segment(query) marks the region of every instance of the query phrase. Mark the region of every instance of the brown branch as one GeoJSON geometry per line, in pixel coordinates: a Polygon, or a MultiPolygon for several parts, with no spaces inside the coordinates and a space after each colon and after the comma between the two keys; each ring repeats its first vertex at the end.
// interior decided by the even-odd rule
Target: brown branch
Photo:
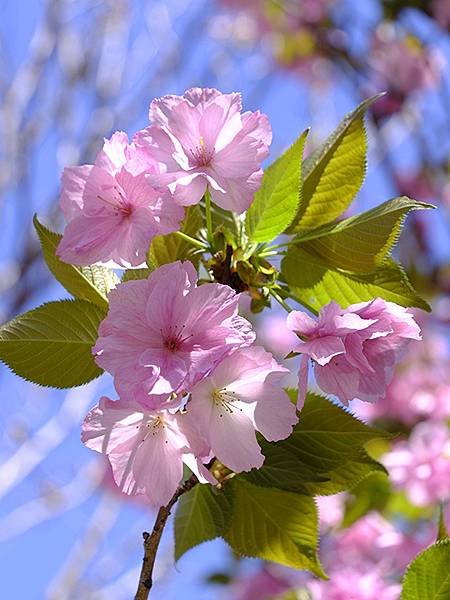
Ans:
{"type": "Polygon", "coordinates": [[[138,588],[135,596],[135,600],[147,600],[153,584],[153,570],[157,552],[164,528],[173,507],[180,496],[189,491],[198,483],[196,476],[192,475],[186,482],[179,486],[175,493],[167,505],[159,509],[151,535],[147,532],[143,532],[144,542],[144,558],[139,580],[138,588]]]}

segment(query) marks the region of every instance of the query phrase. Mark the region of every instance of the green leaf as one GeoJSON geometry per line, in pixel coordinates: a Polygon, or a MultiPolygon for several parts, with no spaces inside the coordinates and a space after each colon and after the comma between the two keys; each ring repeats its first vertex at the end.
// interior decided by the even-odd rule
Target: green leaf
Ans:
{"type": "Polygon", "coordinates": [[[50,302],[21,315],[0,327],[0,360],[4,361],[18,376],[41,385],[62,388],[68,388],[81,385],[101,375],[102,370],[95,364],[91,349],[96,340],[98,327],[106,313],[100,307],[85,300],[65,300],[54,302],[50,302]]]}
{"type": "Polygon", "coordinates": [[[345,502],[345,510],[342,525],[346,529],[370,511],[375,510],[380,511],[385,508],[390,497],[391,489],[389,479],[386,473],[378,472],[374,472],[364,479],[352,489],[345,502]]]}
{"type": "Polygon", "coordinates": [[[448,600],[450,597],[450,538],[436,543],[420,554],[414,560],[408,567],[404,577],[401,600],[448,600]]]}
{"type": "Polygon", "coordinates": [[[364,444],[376,438],[391,437],[387,433],[369,426],[357,419],[348,412],[319,395],[308,393],[304,407],[300,414],[299,421],[289,438],[275,443],[260,441],[265,460],[264,464],[259,470],[255,469],[238,477],[260,486],[277,488],[292,492],[316,495],[332,494],[348,489],[372,472],[384,470],[382,466],[367,455],[364,449],[364,444]]]}
{"type": "Polygon", "coordinates": [[[298,569],[306,569],[322,578],[326,578],[317,556],[318,536],[318,521],[317,510],[313,498],[276,489],[264,488],[252,485],[244,480],[231,480],[226,485],[227,489],[232,488],[234,500],[233,514],[224,537],[234,551],[241,555],[260,558],[298,569]]]}
{"type": "Polygon", "coordinates": [[[175,559],[178,560],[187,551],[197,545],[220,536],[224,534],[231,517],[232,509],[232,494],[220,491],[210,485],[202,485],[198,484],[191,491],[183,495],[178,502],[175,520],[175,559]]]}
{"type": "Polygon", "coordinates": [[[150,268],[138,268],[136,269],[128,269],[124,271],[121,281],[123,283],[127,281],[134,280],[140,280],[148,278],[152,271],[150,268]]]}
{"type": "Polygon", "coordinates": [[[299,247],[291,247],[286,254],[282,262],[282,274],[289,286],[289,292],[292,298],[316,310],[333,300],[340,304],[344,308],[354,303],[372,300],[375,297],[380,297],[406,307],[415,306],[429,311],[430,307],[423,299],[418,296],[410,284],[404,271],[393,259],[388,258],[371,273],[367,274],[352,273],[327,265],[322,258],[299,247]]]}
{"type": "MultiPolygon", "coordinates": [[[[193,263],[197,257],[194,253],[199,250],[180,237],[175,232],[170,234],[158,236],[154,238],[150,246],[148,263],[150,267],[155,268],[165,264],[178,260],[191,259],[193,263]]],[[[186,215],[181,228],[182,232],[192,237],[195,237],[203,224],[203,218],[198,206],[189,206],[186,211],[186,215]]]]}
{"type": "Polygon", "coordinates": [[[359,190],[364,179],[366,168],[367,143],[364,122],[364,116],[369,106],[381,96],[377,95],[364,101],[352,112],[345,117],[336,129],[314,153],[304,161],[303,170],[303,197],[297,214],[292,225],[287,230],[288,234],[303,229],[313,228],[332,221],[343,213],[348,207],[359,190]]]}
{"type": "Polygon", "coordinates": [[[388,255],[397,241],[405,218],[411,210],[432,208],[431,205],[417,202],[406,197],[399,197],[382,204],[373,209],[342,221],[338,223],[324,226],[297,236],[303,250],[322,258],[326,264],[355,273],[371,273],[388,255]]]}
{"type": "Polygon", "coordinates": [[[255,195],[254,200],[246,215],[246,232],[251,242],[262,242],[271,241],[283,232],[291,223],[296,214],[301,198],[301,174],[303,151],[309,130],[306,130],[286,152],[280,157],[265,171],[261,186],[255,195]]]}
{"type": "Polygon", "coordinates": [[[55,253],[62,236],[50,230],[40,223],[36,215],[34,215],[33,222],[41,244],[44,258],[49,269],[58,281],[64,286],[66,290],[76,298],[84,299],[106,309],[108,308],[108,302],[107,295],[110,290],[116,286],[119,280],[113,271],[105,267],[95,265],[87,267],[78,267],[61,261],[55,253]]]}

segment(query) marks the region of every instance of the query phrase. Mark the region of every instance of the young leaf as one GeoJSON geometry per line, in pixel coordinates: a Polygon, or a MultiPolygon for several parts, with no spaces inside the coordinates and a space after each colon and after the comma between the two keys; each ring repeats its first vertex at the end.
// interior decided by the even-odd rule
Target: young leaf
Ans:
{"type": "Polygon", "coordinates": [[[40,223],[36,215],[34,215],[33,222],[41,244],[44,258],[49,269],[58,281],[64,286],[67,291],[75,297],[89,301],[107,310],[108,306],[107,293],[116,286],[119,280],[113,271],[105,267],[95,265],[87,267],[78,267],[61,261],[56,254],[56,250],[60,241],[62,236],[50,230],[40,223]]]}
{"type": "Polygon", "coordinates": [[[101,375],[102,370],[95,364],[91,349],[97,338],[97,332],[100,321],[105,317],[105,311],[96,305],[84,300],[65,300],[54,302],[50,302],[21,315],[0,327],[0,360],[4,361],[18,376],[41,385],[62,388],[68,388],[81,385],[101,375]]]}
{"type": "Polygon", "coordinates": [[[352,112],[346,116],[337,128],[317,150],[303,162],[303,195],[301,204],[292,225],[287,229],[288,233],[315,227],[332,221],[343,213],[348,207],[359,190],[364,179],[366,167],[366,161],[367,143],[364,122],[364,115],[372,103],[381,96],[375,96],[364,101],[352,112]]]}
{"type": "Polygon", "coordinates": [[[363,445],[374,438],[389,437],[387,433],[369,426],[355,418],[348,412],[319,395],[308,393],[305,404],[298,422],[289,438],[275,443],[260,441],[265,460],[264,464],[261,468],[239,476],[257,485],[277,488],[293,492],[315,495],[326,495],[340,492],[355,485],[370,473],[384,471],[383,467],[367,455],[363,445]]]}
{"type": "Polygon", "coordinates": [[[446,539],[436,543],[420,554],[412,562],[408,567],[404,577],[401,596],[401,600],[447,600],[450,596],[450,539],[446,539]]]}
{"type": "Polygon", "coordinates": [[[342,221],[338,223],[324,226],[297,236],[302,249],[314,255],[321,257],[328,265],[356,273],[370,273],[383,262],[397,241],[400,234],[402,225],[408,213],[412,210],[432,208],[431,205],[417,202],[406,197],[401,197],[388,201],[373,209],[342,221]]]}
{"type": "Polygon", "coordinates": [[[234,499],[233,514],[227,530],[224,536],[234,551],[241,555],[260,558],[298,569],[306,569],[320,577],[326,578],[317,556],[318,536],[318,518],[317,511],[313,498],[280,490],[255,486],[243,480],[232,480],[225,485],[232,488],[234,499]]]}
{"type": "Polygon", "coordinates": [[[291,223],[297,212],[302,190],[301,177],[302,160],[304,147],[308,133],[307,129],[287,151],[270,166],[265,172],[260,189],[256,193],[252,204],[246,214],[246,231],[250,242],[260,242],[271,241],[283,232],[291,223]]]}
{"type": "Polygon", "coordinates": [[[232,494],[220,491],[210,485],[202,485],[198,484],[191,491],[183,495],[178,502],[174,528],[175,536],[175,559],[178,560],[185,552],[201,543],[215,538],[224,534],[231,516],[232,508],[232,494]]]}
{"type": "Polygon", "coordinates": [[[282,275],[288,284],[292,298],[316,310],[333,300],[337,302],[344,308],[354,303],[372,300],[375,296],[405,306],[415,306],[429,311],[430,307],[423,299],[418,296],[410,284],[404,271],[393,259],[388,258],[372,272],[368,274],[353,273],[336,268],[325,263],[324,259],[299,247],[291,247],[286,254],[282,262],[282,275]]]}
{"type": "Polygon", "coordinates": [[[438,530],[437,541],[439,541],[450,538],[449,537],[445,521],[444,507],[442,503],[439,508],[438,530]]]}
{"type": "MultiPolygon", "coordinates": [[[[175,233],[169,233],[171,234],[156,236],[153,240],[150,247],[148,258],[149,266],[156,268],[160,266],[177,260],[181,260],[189,258],[194,263],[192,253],[198,250],[175,233]]],[[[200,211],[197,206],[192,206],[187,208],[186,215],[181,228],[182,232],[194,238],[203,224],[203,219],[200,211]]]]}
{"type": "Polygon", "coordinates": [[[148,278],[152,271],[150,268],[139,268],[137,269],[128,269],[124,271],[121,281],[123,283],[127,281],[134,280],[139,280],[148,278]]]}

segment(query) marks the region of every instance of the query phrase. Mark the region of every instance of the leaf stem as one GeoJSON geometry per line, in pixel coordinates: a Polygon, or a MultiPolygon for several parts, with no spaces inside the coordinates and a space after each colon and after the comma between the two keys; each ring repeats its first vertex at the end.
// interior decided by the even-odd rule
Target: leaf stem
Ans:
{"type": "Polygon", "coordinates": [[[207,237],[209,245],[213,250],[213,231],[212,218],[211,203],[211,199],[210,194],[208,189],[206,189],[204,197],[205,199],[205,211],[207,231],[207,237]]]}
{"type": "Polygon", "coordinates": [[[153,529],[151,533],[143,532],[144,542],[144,556],[139,581],[138,588],[135,596],[135,600],[147,600],[151,589],[153,585],[153,570],[157,552],[162,535],[169,516],[174,505],[180,496],[189,491],[198,483],[197,477],[193,474],[190,478],[180,485],[167,505],[159,509],[153,529]]]}
{"type": "Polygon", "coordinates": [[[181,238],[193,245],[203,250],[207,250],[208,249],[207,245],[200,241],[186,234],[181,231],[177,231],[176,234],[177,235],[181,238]]]}
{"type": "Polygon", "coordinates": [[[270,295],[289,313],[293,310],[292,309],[277,292],[271,288],[269,290],[270,295]]]}

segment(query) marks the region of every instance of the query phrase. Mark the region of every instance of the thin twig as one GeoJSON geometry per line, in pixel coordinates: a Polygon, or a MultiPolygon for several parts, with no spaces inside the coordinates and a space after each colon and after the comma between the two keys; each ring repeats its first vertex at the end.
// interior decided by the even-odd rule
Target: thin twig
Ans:
{"type": "Polygon", "coordinates": [[[184,484],[180,485],[175,493],[167,505],[159,509],[151,535],[147,532],[143,532],[144,542],[144,558],[139,580],[138,588],[135,596],[135,600],[147,600],[151,589],[153,585],[153,570],[157,552],[164,528],[166,524],[172,508],[180,496],[189,491],[199,482],[196,476],[192,475],[184,484]]]}

